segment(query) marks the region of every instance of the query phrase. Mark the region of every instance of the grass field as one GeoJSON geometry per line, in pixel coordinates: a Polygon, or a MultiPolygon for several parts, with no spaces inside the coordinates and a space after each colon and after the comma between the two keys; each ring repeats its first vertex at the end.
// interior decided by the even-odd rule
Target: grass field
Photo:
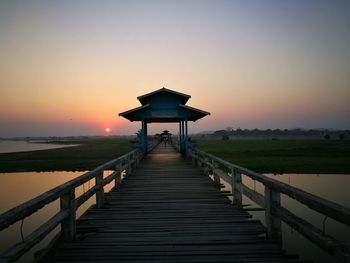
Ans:
{"type": "Polygon", "coordinates": [[[14,153],[6,153],[0,154],[0,172],[42,171],[79,171],[90,170],[103,163],[122,155],[131,150],[129,141],[127,139],[105,138],[95,139],[77,141],[73,141],[72,143],[80,145],[78,146],[46,150],[14,153]]]}
{"type": "MultiPolygon", "coordinates": [[[[203,140],[199,142],[199,149],[207,152],[239,165],[259,172],[270,173],[325,173],[350,174],[350,140],[345,140],[341,141],[311,140],[231,140],[227,141],[215,140],[203,140]]],[[[107,138],[72,141],[80,146],[73,147],[27,152],[0,154],[0,172],[41,171],[79,171],[90,170],[101,164],[117,157],[131,150],[128,139],[107,138]]]]}
{"type": "Polygon", "coordinates": [[[204,140],[199,142],[199,149],[215,155],[233,163],[259,172],[270,173],[311,173],[346,174],[350,174],[350,140],[339,140],[335,141],[319,140],[294,140],[290,141],[286,140],[232,140],[228,141],[214,140],[204,140]]]}

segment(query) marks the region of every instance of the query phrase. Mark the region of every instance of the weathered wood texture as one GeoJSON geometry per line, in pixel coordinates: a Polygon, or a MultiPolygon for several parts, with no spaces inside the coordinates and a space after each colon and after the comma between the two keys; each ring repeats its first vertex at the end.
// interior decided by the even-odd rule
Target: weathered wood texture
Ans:
{"type": "Polygon", "coordinates": [[[265,214],[267,230],[267,235],[270,239],[281,240],[282,238],[281,220],[283,221],[312,242],[331,255],[337,258],[341,262],[350,262],[350,249],[347,244],[337,240],[301,218],[293,214],[287,209],[281,206],[280,197],[282,193],[293,199],[326,216],[334,219],[350,227],[350,209],[294,187],[247,169],[221,159],[218,157],[192,148],[189,153],[193,163],[199,165],[206,175],[212,173],[232,186],[232,192],[233,202],[237,205],[242,205],[242,195],[244,195],[260,206],[265,210],[265,214]],[[265,186],[265,191],[264,195],[257,192],[243,184],[241,176],[243,174],[261,183],[265,186]]]}
{"type": "Polygon", "coordinates": [[[127,175],[129,170],[138,163],[142,156],[140,150],[134,150],[116,159],[110,161],[72,180],[54,188],[26,202],[15,207],[0,215],[0,232],[12,224],[29,216],[46,205],[60,198],[60,212],[46,222],[41,225],[20,242],[15,244],[5,251],[0,253],[0,262],[13,262],[19,258],[51,232],[58,224],[61,224],[61,240],[74,240],[76,236],[76,209],[92,196],[96,194],[96,207],[102,207],[104,202],[104,186],[114,180],[118,183],[121,179],[121,174],[127,175]],[[75,199],[75,189],[95,177],[96,184],[85,193],[75,199]],[[116,168],[112,174],[103,179],[103,170],[116,168]]]}
{"type": "Polygon", "coordinates": [[[211,173],[215,174],[225,181],[230,184],[233,190],[233,202],[237,205],[242,205],[242,195],[244,195],[257,204],[265,211],[266,224],[268,237],[275,240],[282,240],[281,220],[283,221],[323,250],[336,258],[341,262],[350,262],[350,247],[345,243],[337,240],[321,230],[296,215],[292,214],[289,210],[281,206],[280,197],[282,193],[293,199],[326,216],[334,219],[350,227],[350,209],[286,184],[273,179],[266,176],[228,162],[208,153],[193,149],[189,153],[193,163],[198,164],[203,170],[205,174],[211,173]],[[263,195],[243,184],[241,176],[242,174],[262,183],[265,187],[265,193],[263,195]]]}
{"type": "Polygon", "coordinates": [[[250,215],[239,206],[232,205],[225,193],[220,192],[215,183],[200,170],[191,164],[190,160],[183,159],[170,146],[166,148],[161,144],[140,163],[139,167],[133,170],[132,174],[123,180],[121,186],[106,194],[104,204],[101,208],[94,207],[88,210],[77,222],[77,237],[73,242],[57,243],[43,261],[48,262],[180,262],[300,262],[296,256],[284,254],[278,242],[266,239],[266,230],[259,221],[251,219],[250,215]]]}

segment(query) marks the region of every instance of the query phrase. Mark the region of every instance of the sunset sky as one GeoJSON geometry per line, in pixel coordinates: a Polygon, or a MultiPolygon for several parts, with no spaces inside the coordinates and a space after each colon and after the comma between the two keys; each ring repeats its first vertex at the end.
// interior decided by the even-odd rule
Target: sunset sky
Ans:
{"type": "MultiPolygon", "coordinates": [[[[131,123],[117,115],[121,112],[139,106],[136,97],[160,88],[165,87],[191,95],[188,105],[211,112],[211,116],[190,124],[190,132],[223,129],[227,126],[246,128],[333,128],[350,129],[350,1],[311,1],[263,1],[259,0],[225,1],[185,0],[63,1],[32,1],[0,0],[0,137],[23,136],[107,135],[106,128],[110,128],[110,134],[122,135],[135,133],[139,128],[139,123],[131,123]]],[[[162,130],[163,125],[151,125],[151,132],[162,130]]],[[[169,126],[175,131],[176,126],[169,126]]]]}

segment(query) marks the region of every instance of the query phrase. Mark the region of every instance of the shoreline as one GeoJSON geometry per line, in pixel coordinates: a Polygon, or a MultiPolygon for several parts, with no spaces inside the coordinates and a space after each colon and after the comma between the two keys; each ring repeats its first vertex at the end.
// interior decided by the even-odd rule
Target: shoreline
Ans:
{"type": "Polygon", "coordinates": [[[79,146],[79,144],[67,143],[62,143],[46,142],[42,141],[38,142],[32,141],[6,141],[4,146],[4,142],[0,142],[0,154],[16,153],[25,152],[31,152],[38,151],[55,149],[69,147],[79,146]]]}
{"type": "Polygon", "coordinates": [[[69,146],[65,147],[57,147],[50,149],[20,152],[0,153],[0,173],[4,172],[19,172],[70,171],[83,171],[90,170],[110,160],[122,155],[131,150],[129,146],[129,141],[125,139],[101,138],[103,139],[79,140],[70,141],[71,143],[77,145],[75,146],[69,145],[69,141],[65,142],[69,146]]]}

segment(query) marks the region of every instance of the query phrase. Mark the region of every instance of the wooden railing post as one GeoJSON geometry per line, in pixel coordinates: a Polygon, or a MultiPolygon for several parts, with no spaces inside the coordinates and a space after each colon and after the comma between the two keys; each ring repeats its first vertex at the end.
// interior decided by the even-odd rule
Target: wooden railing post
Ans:
{"type": "Polygon", "coordinates": [[[126,160],[126,164],[127,168],[126,171],[128,177],[130,175],[132,170],[131,163],[131,155],[130,155],[128,156],[127,156],[126,160]]]}
{"type": "Polygon", "coordinates": [[[201,166],[205,175],[205,176],[209,176],[209,172],[210,168],[208,165],[208,158],[204,156],[201,156],[202,159],[201,166]]]}
{"type": "Polygon", "coordinates": [[[133,152],[132,154],[133,168],[136,168],[138,165],[137,156],[137,152],[133,152]]]}
{"type": "Polygon", "coordinates": [[[132,168],[131,167],[131,155],[129,155],[128,157],[127,155],[126,162],[127,169],[126,171],[128,177],[131,173],[132,168]]]}
{"type": "Polygon", "coordinates": [[[68,217],[61,222],[61,233],[64,241],[71,241],[75,239],[76,231],[76,217],[75,196],[75,192],[74,188],[72,188],[65,194],[60,197],[60,209],[63,210],[68,210],[69,212],[69,217],[68,217]]]}
{"type": "Polygon", "coordinates": [[[216,164],[214,160],[210,161],[212,162],[213,172],[213,178],[215,183],[219,188],[220,186],[220,177],[216,174],[214,170],[216,169],[218,165],[216,164]]]}
{"type": "Polygon", "coordinates": [[[203,166],[204,158],[204,157],[198,154],[197,155],[197,166],[202,169],[204,169],[204,164],[203,166]]]}
{"type": "Polygon", "coordinates": [[[134,157],[135,167],[138,167],[139,163],[139,156],[137,150],[134,154],[134,157]]]}
{"type": "Polygon", "coordinates": [[[265,215],[267,230],[267,236],[268,238],[280,241],[282,240],[281,221],[280,219],[273,215],[273,211],[274,207],[280,206],[280,192],[276,191],[265,186],[265,215]]]}
{"type": "Polygon", "coordinates": [[[195,167],[196,165],[196,153],[193,151],[191,151],[190,156],[191,154],[192,163],[195,167]]]}
{"type": "Polygon", "coordinates": [[[241,206],[242,204],[242,191],[241,187],[242,183],[242,174],[234,169],[231,170],[232,181],[231,186],[232,186],[233,202],[237,205],[241,206]]]}
{"type": "Polygon", "coordinates": [[[115,172],[116,174],[114,182],[115,182],[115,188],[117,188],[121,181],[121,164],[120,162],[116,164],[115,168],[115,172]]]}
{"type": "Polygon", "coordinates": [[[103,206],[104,202],[104,196],[103,179],[103,171],[101,171],[96,174],[95,179],[96,185],[100,187],[99,188],[96,193],[96,205],[99,209],[100,208],[103,206]]]}

